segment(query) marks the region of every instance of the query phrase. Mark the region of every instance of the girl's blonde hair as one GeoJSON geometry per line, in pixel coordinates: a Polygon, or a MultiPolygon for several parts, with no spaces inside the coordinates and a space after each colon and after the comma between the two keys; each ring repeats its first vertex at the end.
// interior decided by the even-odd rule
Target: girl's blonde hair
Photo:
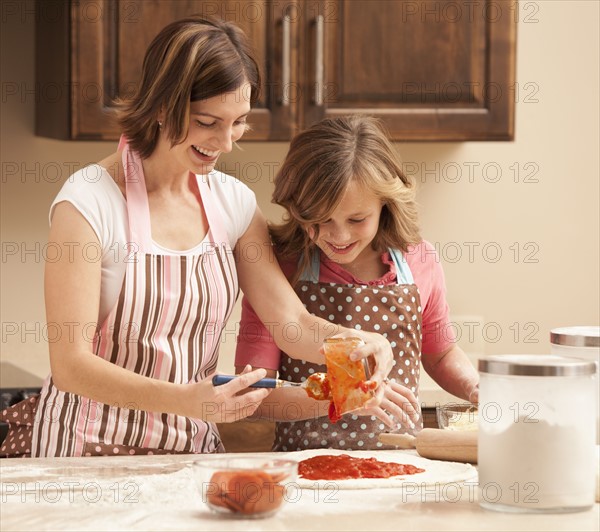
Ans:
{"type": "Polygon", "coordinates": [[[147,50],[144,58],[140,83],[134,96],[129,100],[117,102],[117,120],[132,148],[145,159],[154,152],[159,136],[158,117],[162,110],[164,117],[163,126],[173,146],[184,141],[189,127],[190,102],[211,98],[237,89],[247,82],[251,86],[249,98],[252,105],[258,98],[261,83],[259,70],[248,41],[242,30],[232,23],[209,17],[194,16],[173,22],[165,27],[154,39],[147,50]]]}
{"type": "Polygon", "coordinates": [[[303,131],[292,140],[286,159],[275,177],[275,189],[271,200],[286,209],[283,223],[270,226],[271,237],[280,257],[284,259],[296,258],[301,255],[300,266],[292,283],[296,282],[302,272],[310,263],[316,250],[316,245],[308,236],[309,228],[315,231],[314,240],[318,237],[318,225],[331,217],[349,183],[354,180],[378,197],[383,205],[378,231],[372,243],[374,249],[383,252],[390,248],[406,251],[408,246],[420,242],[414,180],[404,174],[399,158],[380,121],[372,117],[360,115],[325,119],[303,131]]]}

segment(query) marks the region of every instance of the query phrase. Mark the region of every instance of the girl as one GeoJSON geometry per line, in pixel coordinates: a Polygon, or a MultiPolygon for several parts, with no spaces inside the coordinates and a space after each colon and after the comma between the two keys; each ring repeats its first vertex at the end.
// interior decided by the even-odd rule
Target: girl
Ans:
{"type": "MultiPolygon", "coordinates": [[[[422,428],[418,397],[420,360],[427,371],[446,391],[469,401],[478,401],[478,375],[464,353],[447,333],[448,315],[443,272],[432,245],[421,239],[418,228],[414,183],[404,174],[394,149],[377,121],[364,115],[324,120],[301,133],[292,141],[288,155],[276,177],[273,201],[287,210],[283,224],[270,226],[270,230],[279,262],[309,312],[358,331],[368,328],[378,331],[390,341],[394,354],[394,365],[380,405],[356,414],[346,415],[335,426],[322,418],[327,412],[327,402],[309,400],[303,390],[285,388],[275,390],[257,413],[278,420],[274,449],[283,451],[323,447],[350,449],[381,448],[376,436],[388,425],[402,432],[414,433],[422,428]]],[[[293,359],[275,345],[266,327],[261,325],[248,300],[244,298],[235,365],[240,369],[246,364],[267,369],[271,377],[278,371],[281,379],[301,381],[314,372],[326,371],[325,367],[293,359]]]]}

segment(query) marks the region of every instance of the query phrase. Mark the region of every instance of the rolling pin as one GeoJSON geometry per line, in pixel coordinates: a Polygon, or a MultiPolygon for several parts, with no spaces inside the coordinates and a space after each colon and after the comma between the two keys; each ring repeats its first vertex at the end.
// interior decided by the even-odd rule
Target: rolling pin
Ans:
{"type": "Polygon", "coordinates": [[[407,434],[380,433],[379,441],[387,445],[392,445],[406,449],[415,448],[422,457],[439,460],[460,462],[477,463],[477,439],[478,431],[456,431],[439,429],[425,428],[414,436],[407,434]]]}

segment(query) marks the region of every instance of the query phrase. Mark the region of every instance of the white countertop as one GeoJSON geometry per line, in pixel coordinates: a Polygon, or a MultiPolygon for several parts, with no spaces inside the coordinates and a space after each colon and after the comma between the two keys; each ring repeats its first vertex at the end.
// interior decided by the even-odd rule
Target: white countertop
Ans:
{"type": "Polygon", "coordinates": [[[561,530],[598,531],[599,504],[588,511],[568,514],[523,514],[501,513],[482,509],[477,502],[477,490],[474,484],[449,484],[442,488],[425,490],[410,494],[400,488],[339,491],[299,490],[294,498],[273,517],[255,520],[223,518],[212,513],[203,502],[187,465],[202,456],[179,455],[175,456],[151,456],[37,459],[0,459],[0,479],[1,493],[0,530],[229,530],[305,530],[313,532],[320,530],[458,530],[561,530]]]}

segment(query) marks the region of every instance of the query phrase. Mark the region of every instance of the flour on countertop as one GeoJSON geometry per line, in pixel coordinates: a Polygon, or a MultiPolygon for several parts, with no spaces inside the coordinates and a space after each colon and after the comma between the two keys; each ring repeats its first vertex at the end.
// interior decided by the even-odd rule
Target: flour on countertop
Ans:
{"type": "Polygon", "coordinates": [[[2,469],[2,482],[0,491],[3,503],[9,502],[47,504],[87,505],[113,507],[136,507],[140,505],[157,506],[167,506],[172,509],[189,509],[193,507],[200,507],[200,492],[194,480],[191,468],[183,466],[179,471],[162,473],[158,469],[156,474],[143,474],[115,475],[110,478],[89,477],[64,475],[58,476],[52,474],[52,470],[39,470],[39,480],[32,481],[29,473],[26,482],[22,482],[18,476],[11,477],[10,468],[2,469]]]}

